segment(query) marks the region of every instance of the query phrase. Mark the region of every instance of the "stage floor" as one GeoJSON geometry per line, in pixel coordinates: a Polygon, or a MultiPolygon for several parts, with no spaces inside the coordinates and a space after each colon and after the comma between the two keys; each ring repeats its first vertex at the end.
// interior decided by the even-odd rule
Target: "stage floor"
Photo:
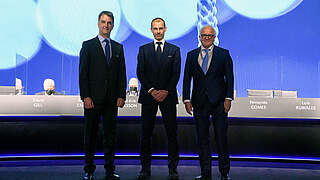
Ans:
{"type": "MultiPolygon", "coordinates": [[[[83,160],[21,160],[19,161],[0,161],[0,180],[80,180],[83,174],[82,166],[83,160]]],[[[263,162],[232,161],[230,175],[233,180],[312,180],[316,180],[320,179],[320,168],[319,164],[291,163],[263,162]]],[[[122,159],[116,161],[117,170],[122,180],[136,180],[136,175],[140,169],[139,162],[138,160],[128,160],[122,159]]],[[[180,180],[193,180],[195,176],[199,175],[200,171],[197,160],[181,160],[178,169],[180,176],[180,180]]],[[[152,175],[151,180],[166,180],[168,175],[167,162],[164,160],[152,160],[152,175]]],[[[96,175],[97,180],[102,180],[104,176],[103,160],[96,160],[97,168],[95,175],[96,175]]],[[[213,166],[212,170],[213,180],[220,179],[218,171],[217,162],[213,160],[213,166]]]]}

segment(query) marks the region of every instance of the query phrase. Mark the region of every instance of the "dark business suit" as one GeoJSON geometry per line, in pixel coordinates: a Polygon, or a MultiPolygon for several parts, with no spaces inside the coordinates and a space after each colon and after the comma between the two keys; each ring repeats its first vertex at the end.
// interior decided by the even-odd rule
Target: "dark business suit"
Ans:
{"type": "Polygon", "coordinates": [[[116,132],[117,100],[119,97],[125,100],[126,94],[126,74],[124,54],[122,45],[112,40],[111,41],[111,52],[112,56],[108,65],[102,46],[97,36],[93,39],[83,42],[82,48],[80,52],[79,78],[80,90],[80,95],[82,100],[86,97],[90,97],[94,104],[94,108],[90,109],[84,109],[85,123],[85,139],[84,143],[85,159],[85,166],[84,168],[86,172],[92,172],[96,169],[93,161],[95,152],[95,147],[99,121],[102,115],[102,119],[104,132],[104,150],[105,166],[106,172],[113,172],[115,168],[114,163],[115,140],[116,132]]]}
{"type": "Polygon", "coordinates": [[[181,60],[180,53],[180,49],[175,45],[165,42],[163,47],[163,51],[160,58],[156,58],[155,47],[153,42],[140,47],[138,56],[137,75],[141,84],[141,88],[138,102],[142,104],[141,116],[142,126],[142,130],[140,146],[140,151],[142,170],[145,171],[150,171],[151,161],[151,153],[152,155],[151,146],[152,132],[153,132],[156,114],[159,106],[167,134],[168,140],[168,164],[169,170],[175,170],[178,164],[178,158],[179,156],[177,138],[176,104],[178,103],[176,86],[180,76],[181,60]],[[168,95],[163,102],[157,102],[148,91],[152,88],[159,90],[168,90],[168,95]]]}
{"type": "Polygon", "coordinates": [[[219,169],[221,174],[224,175],[228,173],[230,168],[230,164],[227,140],[227,130],[228,126],[227,115],[224,111],[224,102],[225,98],[229,98],[233,99],[234,84],[233,69],[233,64],[228,50],[215,46],[214,47],[211,62],[206,74],[205,75],[199,64],[198,59],[201,48],[200,47],[191,51],[187,55],[187,59],[185,65],[183,88],[183,100],[190,100],[190,93],[191,81],[193,78],[193,85],[191,101],[193,108],[196,127],[198,146],[199,144],[199,153],[201,170],[201,174],[205,175],[207,174],[211,175],[211,153],[209,141],[209,130],[210,122],[209,120],[210,114],[213,118],[215,137],[219,159],[219,169]]]}

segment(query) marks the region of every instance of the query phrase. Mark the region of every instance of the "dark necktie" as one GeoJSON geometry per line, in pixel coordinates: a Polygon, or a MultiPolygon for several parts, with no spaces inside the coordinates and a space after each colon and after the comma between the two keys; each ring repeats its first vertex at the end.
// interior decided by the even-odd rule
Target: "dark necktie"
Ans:
{"type": "Polygon", "coordinates": [[[156,42],[157,45],[156,52],[157,59],[160,60],[161,56],[161,52],[162,54],[161,50],[161,46],[162,42],[156,42]]]}
{"type": "Polygon", "coordinates": [[[208,52],[209,50],[208,49],[204,49],[205,53],[206,53],[204,58],[203,59],[202,65],[202,69],[205,75],[207,73],[208,59],[208,52]]]}
{"type": "Polygon", "coordinates": [[[103,41],[106,43],[105,47],[105,51],[106,61],[108,65],[110,62],[110,48],[109,41],[110,40],[106,39],[103,41]]]}

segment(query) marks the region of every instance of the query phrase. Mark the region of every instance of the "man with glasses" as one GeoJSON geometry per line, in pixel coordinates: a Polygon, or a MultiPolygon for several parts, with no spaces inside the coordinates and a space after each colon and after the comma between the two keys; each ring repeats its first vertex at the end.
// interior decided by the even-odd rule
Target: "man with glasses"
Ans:
{"type": "Polygon", "coordinates": [[[200,36],[201,46],[189,52],[188,52],[185,64],[183,87],[183,99],[187,113],[191,115],[193,112],[196,127],[197,139],[199,151],[201,175],[195,178],[195,180],[211,180],[211,153],[209,137],[210,116],[212,116],[214,128],[215,138],[217,146],[219,169],[222,180],[230,179],[229,177],[230,163],[228,146],[227,141],[227,136],[228,120],[227,115],[231,107],[231,102],[233,98],[234,87],[233,64],[228,50],[213,45],[215,37],[215,32],[213,26],[204,26],[200,32],[200,36]],[[193,82],[192,96],[190,100],[191,79],[193,82]]]}

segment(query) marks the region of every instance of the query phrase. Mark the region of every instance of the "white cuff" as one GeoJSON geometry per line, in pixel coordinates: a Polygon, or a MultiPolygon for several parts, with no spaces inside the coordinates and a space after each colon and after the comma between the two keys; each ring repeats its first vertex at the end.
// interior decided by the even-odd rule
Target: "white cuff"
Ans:
{"type": "Polygon", "coordinates": [[[192,102],[188,99],[183,101],[184,104],[190,102],[192,102]]]}
{"type": "Polygon", "coordinates": [[[151,94],[152,90],[154,90],[154,88],[150,88],[148,91],[149,94],[150,92],[151,94]]]}

